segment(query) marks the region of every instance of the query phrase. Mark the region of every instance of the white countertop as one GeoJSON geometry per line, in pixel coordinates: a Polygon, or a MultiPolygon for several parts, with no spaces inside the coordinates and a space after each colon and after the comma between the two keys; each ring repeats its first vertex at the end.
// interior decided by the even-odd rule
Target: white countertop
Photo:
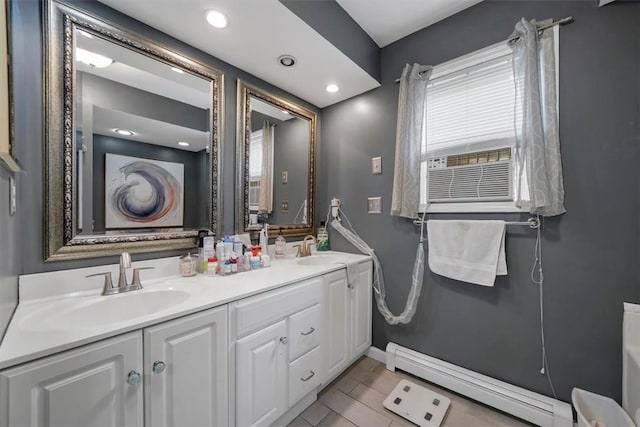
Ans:
{"type": "MultiPolygon", "coordinates": [[[[184,278],[177,275],[157,277],[161,272],[178,272],[178,257],[134,263],[133,268],[150,265],[159,267],[156,277],[150,280],[144,280],[146,271],[142,273],[143,290],[108,296],[101,296],[102,286],[101,279],[84,279],[86,275],[101,271],[117,271],[117,265],[39,274],[21,277],[20,290],[20,301],[0,347],[0,369],[19,364],[75,347],[217,306],[343,268],[343,264],[311,265],[301,265],[295,257],[282,260],[272,259],[272,267],[226,276],[209,277],[202,275],[184,278]],[[183,300],[166,308],[161,308],[153,313],[131,318],[131,314],[118,311],[116,301],[135,295],[142,304],[146,295],[167,290],[182,291],[183,300]],[[110,309],[107,317],[98,310],[94,319],[76,324],[65,322],[64,313],[76,308],[103,302],[108,300],[110,309]],[[57,320],[52,323],[43,322],[48,313],[57,320]],[[55,291],[64,290],[64,294],[55,291]]],[[[370,260],[368,256],[329,251],[317,256],[336,255],[345,264],[358,263],[370,260]]]]}

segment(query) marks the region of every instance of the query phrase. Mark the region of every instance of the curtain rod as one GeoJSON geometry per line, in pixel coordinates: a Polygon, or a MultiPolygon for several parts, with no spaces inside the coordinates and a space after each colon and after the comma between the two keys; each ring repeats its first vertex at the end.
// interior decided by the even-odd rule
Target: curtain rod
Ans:
{"type": "MultiPolygon", "coordinates": [[[[574,18],[572,16],[568,16],[558,20],[545,25],[539,27],[538,30],[540,32],[555,26],[563,26],[575,22],[574,18]]],[[[519,40],[521,36],[515,35],[505,40],[505,42],[510,43],[519,40]]],[[[400,77],[394,81],[398,84],[400,81],[400,77]]],[[[418,73],[422,74],[423,72],[418,73]]]]}

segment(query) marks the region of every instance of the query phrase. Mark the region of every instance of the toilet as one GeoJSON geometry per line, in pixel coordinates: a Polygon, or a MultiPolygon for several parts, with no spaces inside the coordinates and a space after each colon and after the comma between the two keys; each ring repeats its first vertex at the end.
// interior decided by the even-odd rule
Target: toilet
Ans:
{"type": "Polygon", "coordinates": [[[609,427],[640,427],[640,304],[624,303],[623,332],[623,361],[622,408],[612,399],[600,395],[576,388],[572,392],[572,402],[577,414],[578,427],[589,427],[593,425],[601,425],[609,427]],[[593,424],[597,421],[602,424],[593,424]]]}

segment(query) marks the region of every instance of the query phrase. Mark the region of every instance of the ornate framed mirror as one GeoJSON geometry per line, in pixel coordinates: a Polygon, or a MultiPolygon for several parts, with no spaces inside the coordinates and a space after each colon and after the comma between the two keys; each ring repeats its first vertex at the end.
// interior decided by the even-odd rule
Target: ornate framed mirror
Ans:
{"type": "Polygon", "coordinates": [[[260,230],[266,222],[271,230],[278,229],[286,236],[300,236],[313,233],[315,186],[315,162],[317,114],[306,108],[238,80],[237,151],[238,165],[236,207],[236,232],[241,233],[260,230]]]}
{"type": "Polygon", "coordinates": [[[46,33],[45,58],[46,127],[45,144],[45,260],[50,261],[111,255],[126,251],[133,253],[194,248],[198,228],[208,228],[220,235],[222,220],[220,166],[222,143],[223,75],[220,71],[170,50],[158,44],[60,1],[47,0],[45,14],[46,33]]]}

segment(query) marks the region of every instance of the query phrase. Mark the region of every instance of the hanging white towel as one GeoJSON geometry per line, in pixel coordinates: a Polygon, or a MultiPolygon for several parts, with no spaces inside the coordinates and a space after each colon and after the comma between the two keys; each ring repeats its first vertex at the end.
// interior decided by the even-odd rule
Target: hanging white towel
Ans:
{"type": "Polygon", "coordinates": [[[505,221],[434,220],[429,220],[427,224],[428,238],[428,260],[430,269],[435,273],[454,279],[484,286],[493,286],[497,275],[506,275],[507,271],[505,251],[505,221]]]}

